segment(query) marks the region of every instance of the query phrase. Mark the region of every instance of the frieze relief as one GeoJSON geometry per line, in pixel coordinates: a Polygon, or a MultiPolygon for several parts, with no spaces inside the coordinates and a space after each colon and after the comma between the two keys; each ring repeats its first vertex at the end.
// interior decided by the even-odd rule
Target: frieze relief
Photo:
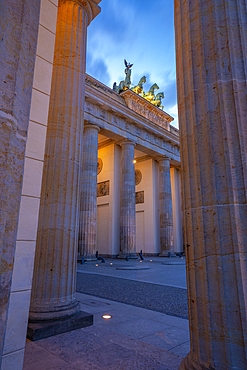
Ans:
{"type": "Polygon", "coordinates": [[[99,109],[99,117],[105,120],[106,120],[107,116],[107,115],[106,111],[100,108],[99,109]]]}
{"type": "Polygon", "coordinates": [[[139,191],[141,192],[135,192],[135,203],[137,204],[144,203],[144,191],[139,191]]]}
{"type": "Polygon", "coordinates": [[[130,123],[126,122],[125,125],[125,129],[129,131],[130,131],[130,127],[131,127],[130,123]]]}
{"type": "Polygon", "coordinates": [[[145,139],[149,141],[151,140],[151,134],[147,132],[145,134],[145,139]]]}
{"type": "Polygon", "coordinates": [[[119,125],[119,117],[113,115],[112,120],[113,124],[117,125],[118,127],[119,125]]]}
{"type": "Polygon", "coordinates": [[[160,139],[158,137],[154,136],[154,140],[155,144],[160,145],[160,139]]]}
{"type": "Polygon", "coordinates": [[[158,125],[163,127],[169,131],[170,131],[169,122],[163,118],[157,115],[153,112],[147,109],[143,106],[133,101],[132,100],[131,108],[137,113],[145,117],[158,125]]]}
{"type": "Polygon", "coordinates": [[[85,111],[90,112],[88,113],[93,113],[94,109],[94,107],[92,103],[88,102],[86,102],[85,107],[85,111]]]}
{"type": "Polygon", "coordinates": [[[101,182],[97,184],[97,197],[101,197],[104,196],[109,195],[109,180],[103,182],[101,182]]]}
{"type": "Polygon", "coordinates": [[[138,127],[136,127],[135,130],[135,134],[139,136],[141,136],[141,129],[138,127]]]}

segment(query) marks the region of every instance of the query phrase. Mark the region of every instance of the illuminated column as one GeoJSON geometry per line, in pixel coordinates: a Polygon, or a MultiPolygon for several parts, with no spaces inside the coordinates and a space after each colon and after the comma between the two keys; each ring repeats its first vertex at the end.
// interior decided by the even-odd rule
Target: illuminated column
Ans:
{"type": "Polygon", "coordinates": [[[159,163],[159,196],[160,218],[160,233],[161,251],[160,256],[165,256],[174,255],[173,232],[173,224],[172,201],[171,187],[170,166],[170,159],[165,157],[157,159],[159,163]]]}
{"type": "Polygon", "coordinates": [[[79,230],[78,247],[79,245],[79,255],[88,261],[97,259],[95,255],[96,251],[95,249],[96,243],[97,219],[97,169],[98,147],[98,137],[99,127],[92,124],[86,124],[84,127],[84,140],[83,151],[82,172],[80,184],[81,191],[80,194],[80,207],[79,230]]]}
{"type": "Polygon", "coordinates": [[[185,228],[185,239],[191,347],[190,352],[182,362],[180,369],[213,370],[247,370],[247,259],[247,160],[246,156],[247,140],[247,63],[246,59],[247,43],[247,15],[246,0],[175,0],[175,17],[178,95],[182,169],[183,201],[185,228]]]}
{"type": "Polygon", "coordinates": [[[30,314],[30,320],[48,320],[64,318],[71,316],[79,311],[79,305],[75,298],[75,281],[78,240],[76,227],[77,223],[79,192],[79,174],[81,157],[83,128],[84,92],[87,26],[99,10],[95,2],[75,0],[76,1],[59,0],[52,83],[46,145],[37,240],[30,314]]]}
{"type": "Polygon", "coordinates": [[[120,253],[119,258],[126,258],[127,256],[130,258],[137,258],[136,253],[136,230],[135,207],[135,177],[134,154],[134,150],[135,144],[131,141],[127,140],[121,143],[122,150],[121,163],[121,196],[120,223],[120,253]]]}

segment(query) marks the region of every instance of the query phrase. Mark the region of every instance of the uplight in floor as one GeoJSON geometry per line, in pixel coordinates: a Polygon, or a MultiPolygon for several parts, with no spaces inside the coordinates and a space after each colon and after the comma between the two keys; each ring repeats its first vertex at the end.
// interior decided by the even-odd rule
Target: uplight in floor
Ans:
{"type": "Polygon", "coordinates": [[[113,317],[110,315],[103,315],[102,318],[107,319],[111,319],[113,317]]]}

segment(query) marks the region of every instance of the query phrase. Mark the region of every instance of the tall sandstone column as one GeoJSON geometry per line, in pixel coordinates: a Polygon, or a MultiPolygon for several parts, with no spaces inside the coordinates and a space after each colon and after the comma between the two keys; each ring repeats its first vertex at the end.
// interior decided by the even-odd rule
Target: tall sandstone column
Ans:
{"type": "Polygon", "coordinates": [[[80,184],[80,205],[79,228],[79,236],[78,240],[79,252],[80,257],[82,257],[87,261],[96,260],[96,255],[95,257],[97,222],[97,170],[98,148],[98,137],[99,127],[92,124],[86,124],[84,127],[84,139],[83,152],[82,171],[80,184]]]}
{"type": "Polygon", "coordinates": [[[172,199],[171,187],[170,164],[170,158],[158,158],[159,164],[159,195],[160,217],[160,233],[161,251],[160,256],[169,256],[174,255],[173,228],[173,222],[172,199]]]}
{"type": "Polygon", "coordinates": [[[180,369],[241,370],[247,369],[247,324],[246,320],[247,300],[247,267],[246,263],[247,241],[247,211],[246,202],[247,180],[247,78],[247,9],[245,0],[175,0],[175,17],[178,96],[182,165],[183,201],[185,225],[185,238],[191,347],[190,352],[181,364],[180,369]]]}
{"type": "Polygon", "coordinates": [[[0,359],[3,348],[13,269],[20,204],[25,152],[29,119],[33,77],[37,41],[40,5],[40,0],[1,0],[0,5],[0,159],[1,163],[0,169],[0,263],[1,267],[0,272],[0,359]]]}
{"type": "Polygon", "coordinates": [[[120,253],[119,258],[137,258],[136,253],[136,228],[135,205],[135,177],[134,154],[134,150],[135,144],[131,141],[127,140],[121,143],[122,150],[121,161],[121,192],[120,196],[121,201],[120,216],[120,253]]]}
{"type": "Polygon", "coordinates": [[[45,156],[36,251],[30,313],[30,320],[50,320],[68,317],[78,312],[79,305],[75,298],[75,287],[76,259],[78,243],[77,235],[79,188],[79,175],[82,146],[83,123],[84,87],[87,27],[94,16],[98,14],[99,8],[92,1],[68,0],[59,0],[59,1],[53,72],[45,156]]]}

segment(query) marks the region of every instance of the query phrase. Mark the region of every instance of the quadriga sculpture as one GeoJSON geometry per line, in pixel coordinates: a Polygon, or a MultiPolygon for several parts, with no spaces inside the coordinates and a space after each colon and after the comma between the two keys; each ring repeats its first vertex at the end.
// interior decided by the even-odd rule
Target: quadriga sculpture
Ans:
{"type": "Polygon", "coordinates": [[[146,76],[145,76],[141,77],[141,78],[138,84],[139,85],[137,85],[130,89],[133,91],[138,94],[142,96],[144,95],[143,86],[144,83],[146,83],[146,76]]]}
{"type": "Polygon", "coordinates": [[[161,108],[163,111],[164,106],[161,105],[161,99],[164,98],[164,94],[165,93],[162,92],[158,93],[155,97],[155,99],[150,102],[157,107],[161,108]]]}
{"type": "Polygon", "coordinates": [[[121,84],[117,85],[115,81],[113,85],[113,90],[117,92],[118,93],[127,89],[130,88],[131,84],[131,70],[130,68],[134,65],[126,62],[128,61],[124,60],[125,66],[126,66],[125,70],[125,74],[126,76],[124,80],[119,83],[121,84]]]}
{"type": "Polygon", "coordinates": [[[159,89],[159,87],[156,83],[152,85],[149,90],[148,93],[144,94],[143,98],[144,97],[147,100],[151,102],[151,101],[155,99],[155,96],[154,91],[159,89]]]}

